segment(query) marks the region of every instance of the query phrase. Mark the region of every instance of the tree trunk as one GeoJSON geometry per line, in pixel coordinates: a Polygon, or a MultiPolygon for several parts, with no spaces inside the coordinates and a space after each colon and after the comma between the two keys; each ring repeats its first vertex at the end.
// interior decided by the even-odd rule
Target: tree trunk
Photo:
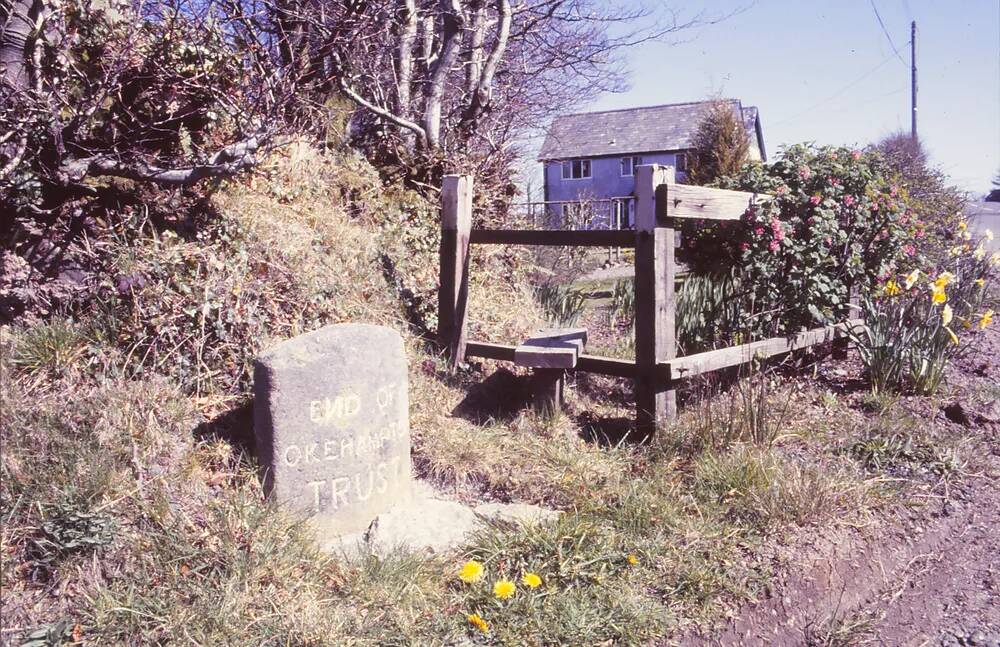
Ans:
{"type": "Polygon", "coordinates": [[[42,10],[41,0],[5,0],[3,4],[7,10],[0,14],[0,22],[2,26],[0,33],[0,69],[2,83],[11,90],[18,91],[28,90],[31,83],[29,68],[27,62],[29,55],[29,44],[36,21],[42,10]]]}

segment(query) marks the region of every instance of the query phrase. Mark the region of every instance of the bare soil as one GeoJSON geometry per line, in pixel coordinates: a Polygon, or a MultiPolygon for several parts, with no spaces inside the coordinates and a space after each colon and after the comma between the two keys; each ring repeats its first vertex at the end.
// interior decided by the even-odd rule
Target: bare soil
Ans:
{"type": "Polygon", "coordinates": [[[948,646],[1000,647],[1000,400],[1000,329],[988,330],[979,352],[955,363],[948,377],[949,396],[943,399],[907,398],[900,404],[932,425],[973,436],[975,455],[954,483],[913,495],[909,501],[861,527],[842,526],[824,529],[807,529],[790,538],[773,538],[766,559],[775,574],[770,587],[761,598],[738,609],[724,626],[675,638],[674,643],[686,645],[825,645],[948,646]]]}

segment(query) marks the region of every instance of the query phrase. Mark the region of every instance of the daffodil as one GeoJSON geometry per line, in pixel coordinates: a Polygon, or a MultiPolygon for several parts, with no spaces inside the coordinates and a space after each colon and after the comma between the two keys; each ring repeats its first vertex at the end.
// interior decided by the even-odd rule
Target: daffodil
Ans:
{"type": "Polygon", "coordinates": [[[947,271],[941,273],[937,278],[934,283],[934,285],[940,288],[948,287],[946,286],[955,278],[953,274],[947,271]]]}
{"type": "Polygon", "coordinates": [[[973,253],[974,259],[978,261],[984,259],[986,254],[986,251],[983,245],[979,244],[973,253]]]}
{"type": "Polygon", "coordinates": [[[541,585],[542,581],[540,577],[536,573],[528,572],[523,575],[521,579],[522,584],[532,589],[536,588],[541,585]]]}
{"type": "Polygon", "coordinates": [[[950,305],[947,304],[943,307],[941,317],[942,321],[942,325],[947,327],[951,322],[953,318],[953,311],[950,305]]]}
{"type": "Polygon", "coordinates": [[[981,317],[979,323],[979,328],[984,329],[991,324],[995,313],[992,309],[988,309],[981,317]]]}
{"type": "Polygon", "coordinates": [[[468,621],[480,631],[483,633],[489,633],[489,626],[487,622],[478,614],[469,614],[466,616],[468,621]]]}
{"type": "Polygon", "coordinates": [[[984,278],[980,278],[975,280],[975,285],[976,283],[977,287],[982,288],[985,286],[985,280],[984,278]]]}
{"type": "Polygon", "coordinates": [[[464,582],[469,583],[473,583],[482,579],[484,569],[482,564],[474,560],[470,560],[464,564],[459,572],[459,578],[464,582]]]}
{"type": "Polygon", "coordinates": [[[984,232],[985,239],[988,241],[992,241],[994,239],[994,235],[991,229],[986,229],[984,232]]]}
{"type": "Polygon", "coordinates": [[[937,304],[943,303],[947,300],[947,296],[944,287],[939,286],[935,284],[930,284],[931,292],[931,297],[932,303],[937,304]]]}
{"type": "Polygon", "coordinates": [[[516,591],[516,586],[514,582],[507,580],[499,580],[494,584],[493,591],[494,596],[499,599],[507,599],[513,596],[516,591]]]}
{"type": "Polygon", "coordinates": [[[966,231],[968,226],[966,221],[963,220],[958,223],[958,231],[959,233],[964,232],[966,231]]]}
{"type": "Polygon", "coordinates": [[[884,287],[884,291],[886,295],[890,297],[895,296],[899,294],[901,290],[898,284],[895,280],[889,280],[884,287]]]}
{"type": "Polygon", "coordinates": [[[944,330],[946,330],[949,335],[951,339],[952,343],[957,344],[955,345],[959,344],[959,339],[957,335],[948,327],[944,325],[944,330]]]}
{"type": "Polygon", "coordinates": [[[905,277],[904,282],[905,287],[907,290],[911,289],[918,279],[920,275],[920,271],[917,269],[915,269],[905,277]]]}
{"type": "Polygon", "coordinates": [[[963,250],[964,249],[960,246],[953,246],[949,251],[950,255],[953,256],[957,256],[961,254],[963,250]]]}
{"type": "Polygon", "coordinates": [[[993,253],[990,259],[989,264],[992,266],[996,265],[1000,265],[1000,252],[997,252],[993,253]]]}

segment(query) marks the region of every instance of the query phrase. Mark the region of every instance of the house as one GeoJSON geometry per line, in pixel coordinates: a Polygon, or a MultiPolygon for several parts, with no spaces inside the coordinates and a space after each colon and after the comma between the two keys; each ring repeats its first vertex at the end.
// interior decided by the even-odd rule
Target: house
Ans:
{"type": "MultiPolygon", "coordinates": [[[[577,215],[585,203],[593,217],[592,226],[631,227],[634,222],[634,173],[637,166],[644,164],[661,164],[675,167],[678,181],[684,181],[688,154],[698,127],[715,102],[702,101],[596,112],[562,115],[555,118],[546,136],[538,158],[544,167],[544,198],[550,213],[563,223],[577,215]]],[[[722,100],[740,114],[750,136],[752,159],[767,161],[758,109],[752,106],[743,106],[738,99],[722,100]]]]}

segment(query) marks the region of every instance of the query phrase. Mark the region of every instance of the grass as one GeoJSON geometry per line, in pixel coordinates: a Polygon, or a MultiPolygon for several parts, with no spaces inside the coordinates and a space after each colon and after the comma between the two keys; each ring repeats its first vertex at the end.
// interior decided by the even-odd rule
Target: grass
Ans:
{"type": "MultiPolygon", "coordinates": [[[[433,325],[433,316],[418,300],[433,283],[434,247],[422,239],[419,204],[388,186],[377,198],[370,174],[356,162],[298,150],[255,181],[229,187],[214,197],[229,241],[159,240],[121,250],[120,260],[153,276],[132,308],[109,308],[31,328],[5,330],[0,344],[3,452],[0,468],[3,644],[16,644],[30,635],[49,642],[76,637],[97,644],[439,645],[452,644],[639,644],[695,622],[709,622],[765,586],[769,568],[753,558],[769,536],[857,518],[882,502],[876,476],[909,458],[889,442],[875,461],[855,444],[893,436],[837,397],[815,393],[775,374],[743,388],[692,393],[680,419],[645,446],[616,442],[613,422],[630,414],[627,383],[579,376],[567,412],[547,418],[513,405],[524,378],[489,361],[451,373],[420,337],[419,318],[433,325]],[[301,520],[274,509],[264,500],[253,457],[240,441],[251,429],[237,414],[248,396],[245,369],[267,341],[344,319],[381,323],[402,330],[410,359],[410,392],[414,463],[419,476],[462,499],[537,502],[564,511],[554,525],[487,524],[453,553],[433,556],[402,551],[352,562],[317,553],[301,520]],[[501,577],[517,582],[530,569],[544,582],[502,601],[492,596],[492,584],[501,577]],[[455,577],[462,562],[474,558],[486,565],[485,581],[468,586],[455,577]],[[388,211],[410,223],[407,234],[395,234],[388,211]],[[396,278],[384,273],[380,250],[393,255],[396,278]],[[486,635],[466,618],[475,612],[489,624],[486,635]],[[359,206],[378,199],[379,209],[359,206]]],[[[502,342],[517,340],[543,319],[510,256],[479,257],[470,295],[473,336],[502,342]]]]}

